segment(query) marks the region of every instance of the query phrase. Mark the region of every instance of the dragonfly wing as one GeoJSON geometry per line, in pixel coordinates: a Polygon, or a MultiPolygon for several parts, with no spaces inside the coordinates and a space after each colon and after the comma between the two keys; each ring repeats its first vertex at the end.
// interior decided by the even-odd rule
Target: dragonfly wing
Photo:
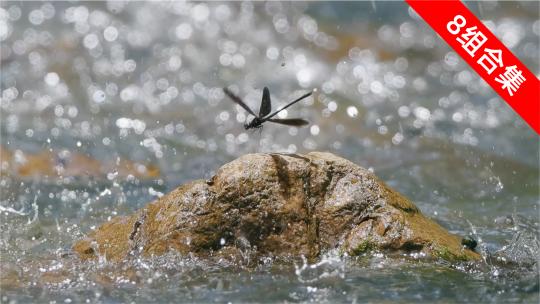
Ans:
{"type": "Polygon", "coordinates": [[[254,116],[257,116],[241,99],[229,90],[226,88],[223,89],[223,90],[226,95],[233,101],[239,105],[243,108],[248,112],[254,116]]]}
{"type": "Polygon", "coordinates": [[[280,112],[286,109],[291,106],[297,102],[301,101],[302,99],[306,98],[311,95],[312,95],[313,92],[308,92],[310,93],[307,93],[295,100],[291,102],[285,106],[275,111],[274,113],[270,114],[263,119],[263,122],[268,120],[276,115],[280,112]]]}
{"type": "Polygon", "coordinates": [[[271,110],[271,100],[269,90],[267,87],[264,87],[263,92],[262,100],[260,108],[259,117],[263,117],[269,114],[271,110]]]}
{"type": "Polygon", "coordinates": [[[275,119],[270,119],[266,120],[268,121],[285,125],[294,126],[304,126],[309,124],[310,123],[306,120],[298,118],[283,119],[279,119],[277,118],[275,119]]]}

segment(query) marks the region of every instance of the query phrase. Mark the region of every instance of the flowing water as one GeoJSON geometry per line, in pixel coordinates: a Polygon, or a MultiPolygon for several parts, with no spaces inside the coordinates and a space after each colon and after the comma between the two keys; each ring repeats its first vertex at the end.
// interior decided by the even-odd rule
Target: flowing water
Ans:
{"type": "MultiPolygon", "coordinates": [[[[52,302],[60,303],[193,302],[391,302],[539,302],[539,137],[403,2],[223,2],[201,3],[179,2],[40,2],[2,1],[0,10],[1,102],[1,196],[0,205],[1,303],[52,302]],[[188,180],[209,177],[221,165],[245,153],[270,151],[307,152],[315,150],[331,151],[371,170],[393,187],[413,200],[423,212],[452,232],[477,238],[484,261],[472,264],[453,264],[410,256],[390,257],[381,253],[352,259],[329,253],[314,265],[297,258],[288,262],[261,259],[255,268],[222,262],[210,262],[172,254],[158,258],[130,260],[118,265],[102,260],[82,263],[70,253],[71,245],[111,217],[130,213],[188,180]],[[225,98],[222,88],[227,85],[257,110],[263,86],[270,87],[274,109],[312,89],[318,89],[315,95],[281,113],[280,117],[306,117],[312,125],[301,129],[268,124],[260,133],[243,130],[246,112],[225,98]]],[[[539,46],[540,27],[539,2],[483,2],[467,4],[485,23],[537,76],[540,71],[539,46]]]]}

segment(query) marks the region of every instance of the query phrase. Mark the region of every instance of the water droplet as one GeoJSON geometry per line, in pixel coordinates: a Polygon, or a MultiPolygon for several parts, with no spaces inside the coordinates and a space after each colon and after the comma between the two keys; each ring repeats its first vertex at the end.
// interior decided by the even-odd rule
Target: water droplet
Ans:
{"type": "Polygon", "coordinates": [[[86,48],[91,49],[93,49],[98,46],[99,42],[99,39],[97,35],[93,33],[85,36],[83,40],[83,44],[86,48]]]}
{"type": "Polygon", "coordinates": [[[178,39],[182,40],[186,40],[190,38],[192,34],[193,30],[190,24],[186,23],[182,23],[176,27],[175,33],[178,39]]]}
{"type": "Polygon", "coordinates": [[[115,41],[117,39],[118,35],[118,30],[113,26],[109,26],[104,30],[103,35],[105,40],[111,42],[115,41]]]}
{"type": "Polygon", "coordinates": [[[310,133],[315,136],[319,134],[320,130],[318,126],[319,125],[312,125],[310,129],[310,133]]]}
{"type": "Polygon", "coordinates": [[[357,116],[358,115],[358,111],[356,107],[354,106],[350,106],[347,108],[347,112],[348,116],[353,117],[353,118],[357,116]]]}
{"type": "Polygon", "coordinates": [[[55,86],[59,83],[60,79],[57,73],[51,72],[47,74],[46,75],[44,79],[45,83],[50,86],[55,86]]]}

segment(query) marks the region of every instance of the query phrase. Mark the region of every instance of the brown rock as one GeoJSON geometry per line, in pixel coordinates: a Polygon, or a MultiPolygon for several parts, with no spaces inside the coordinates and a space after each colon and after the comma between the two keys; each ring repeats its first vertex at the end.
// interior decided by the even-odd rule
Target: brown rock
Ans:
{"type": "Polygon", "coordinates": [[[18,178],[39,177],[59,178],[64,177],[82,177],[107,178],[107,174],[113,171],[117,171],[118,177],[124,178],[131,176],[141,179],[154,179],[159,177],[160,173],[159,169],[156,165],[140,163],[125,159],[119,158],[113,161],[103,162],[78,152],[65,150],[55,151],[44,150],[37,153],[30,153],[19,150],[12,151],[7,149],[0,145],[0,167],[2,174],[11,175],[18,178]]]}
{"type": "Polygon", "coordinates": [[[5,261],[0,264],[0,290],[15,290],[21,288],[25,282],[22,276],[22,269],[14,264],[5,261]]]}
{"type": "Polygon", "coordinates": [[[389,252],[404,251],[416,251],[450,260],[465,260],[478,259],[480,255],[461,246],[461,238],[449,233],[443,228],[423,215],[414,204],[387,186],[369,171],[330,153],[313,152],[306,155],[286,154],[251,154],[243,156],[221,167],[210,181],[198,180],[180,187],[128,217],[118,217],[103,225],[84,239],[75,244],[74,249],[82,258],[94,258],[101,256],[111,260],[120,260],[132,255],[160,255],[170,250],[202,256],[232,256],[248,248],[261,255],[286,256],[306,256],[312,260],[328,250],[337,249],[350,255],[358,255],[375,249],[389,252]]]}

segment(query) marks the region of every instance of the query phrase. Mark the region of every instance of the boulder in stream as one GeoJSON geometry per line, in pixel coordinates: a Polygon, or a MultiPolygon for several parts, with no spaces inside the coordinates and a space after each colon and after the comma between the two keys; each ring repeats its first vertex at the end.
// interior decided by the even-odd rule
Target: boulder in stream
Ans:
{"type": "Polygon", "coordinates": [[[119,216],[104,224],[74,245],[73,249],[83,259],[102,257],[115,262],[133,256],[161,255],[171,251],[203,257],[235,256],[248,249],[260,256],[289,257],[304,256],[312,260],[331,250],[354,256],[376,251],[393,253],[416,252],[453,261],[479,260],[479,254],[462,245],[460,237],[451,234],[437,223],[423,215],[413,203],[380,180],[371,172],[331,153],[313,152],[306,155],[271,153],[248,154],[222,166],[210,180],[197,180],[181,186],[129,216],[119,216]]]}

